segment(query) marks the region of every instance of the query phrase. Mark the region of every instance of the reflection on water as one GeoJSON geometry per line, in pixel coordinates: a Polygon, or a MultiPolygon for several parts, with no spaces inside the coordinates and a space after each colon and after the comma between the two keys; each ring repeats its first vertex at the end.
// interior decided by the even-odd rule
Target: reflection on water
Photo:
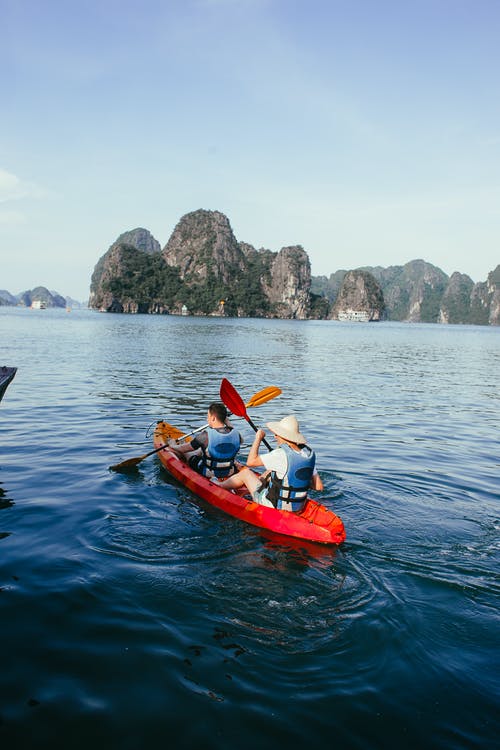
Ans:
{"type": "MultiPolygon", "coordinates": [[[[0,740],[21,747],[149,747],[175,735],[175,747],[242,748],[313,745],[326,749],[337,743],[356,748],[492,747],[498,733],[498,673],[495,668],[498,624],[499,500],[500,348],[498,329],[395,324],[200,319],[165,316],[115,316],[86,312],[32,311],[0,308],[0,333],[5,358],[19,369],[1,411],[0,504],[0,740]],[[269,384],[282,387],[283,395],[250,412],[257,425],[294,412],[316,452],[325,490],[321,499],[345,520],[347,542],[331,550],[278,537],[226,516],[170,480],[154,455],[144,460],[133,475],[109,472],[109,465],[153,449],[147,427],[162,418],[186,430],[203,424],[207,404],[218,397],[221,378],[228,377],[245,399],[269,384]]],[[[244,420],[235,420],[248,446],[254,434],[244,420]]]]}

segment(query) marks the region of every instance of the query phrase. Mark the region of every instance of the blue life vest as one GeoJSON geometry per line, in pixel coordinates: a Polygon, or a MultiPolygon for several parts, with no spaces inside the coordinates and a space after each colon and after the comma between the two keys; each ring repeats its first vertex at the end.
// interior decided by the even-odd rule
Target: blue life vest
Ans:
{"type": "Polygon", "coordinates": [[[290,509],[294,512],[300,511],[304,505],[315,467],[315,454],[309,446],[303,446],[298,453],[285,443],[279,447],[284,450],[287,458],[287,470],[282,480],[278,478],[275,471],[271,471],[269,484],[266,495],[267,499],[278,509],[290,509]]]}
{"type": "Polygon", "coordinates": [[[220,478],[229,476],[233,471],[235,458],[240,448],[240,434],[233,428],[228,432],[214,428],[209,427],[207,430],[208,436],[208,445],[204,452],[200,462],[200,471],[205,476],[209,469],[215,477],[220,478]]]}

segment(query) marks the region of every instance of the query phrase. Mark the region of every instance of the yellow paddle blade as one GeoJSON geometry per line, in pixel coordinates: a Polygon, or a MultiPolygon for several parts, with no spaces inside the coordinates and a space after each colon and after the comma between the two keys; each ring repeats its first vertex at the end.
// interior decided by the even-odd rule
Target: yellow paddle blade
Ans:
{"type": "Polygon", "coordinates": [[[273,386],[268,386],[252,396],[248,402],[246,403],[246,407],[252,407],[261,405],[275,398],[280,395],[282,391],[279,387],[273,386]]]}

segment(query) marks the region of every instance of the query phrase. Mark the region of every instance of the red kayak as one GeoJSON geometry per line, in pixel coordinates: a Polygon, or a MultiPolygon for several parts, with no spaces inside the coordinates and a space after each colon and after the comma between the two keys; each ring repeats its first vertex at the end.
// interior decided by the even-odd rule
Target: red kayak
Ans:
{"type": "MultiPolygon", "coordinates": [[[[323,505],[309,498],[301,512],[294,513],[260,505],[254,502],[244,487],[237,492],[226,490],[194,471],[169,448],[158,450],[158,455],[165,469],[177,480],[196,495],[232,516],[258,527],[280,534],[323,544],[341,544],[346,538],[343,521],[323,505]]],[[[159,449],[171,438],[178,438],[179,430],[172,434],[172,426],[160,420],[156,426],[153,437],[155,449],[159,449]]]]}

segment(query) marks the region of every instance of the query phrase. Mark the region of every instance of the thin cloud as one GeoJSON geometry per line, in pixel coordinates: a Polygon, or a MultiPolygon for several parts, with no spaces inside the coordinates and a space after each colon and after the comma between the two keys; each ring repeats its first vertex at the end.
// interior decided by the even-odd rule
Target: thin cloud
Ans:
{"type": "Polygon", "coordinates": [[[24,180],[0,167],[0,203],[5,203],[11,201],[32,198],[40,199],[47,195],[47,191],[41,188],[32,182],[24,180]]]}

